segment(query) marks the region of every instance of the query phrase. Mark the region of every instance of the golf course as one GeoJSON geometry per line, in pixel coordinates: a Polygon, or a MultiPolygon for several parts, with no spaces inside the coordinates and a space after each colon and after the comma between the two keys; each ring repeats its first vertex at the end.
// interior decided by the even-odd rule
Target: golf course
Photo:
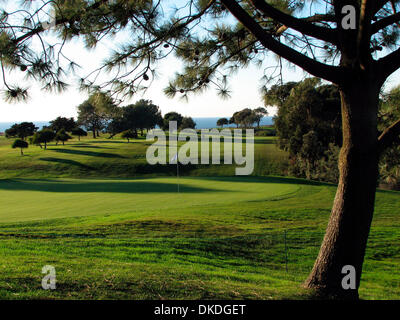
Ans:
{"type": "MultiPolygon", "coordinates": [[[[180,178],[176,178],[176,165],[151,166],[146,163],[145,154],[150,143],[143,139],[128,141],[116,137],[112,139],[103,136],[97,139],[84,138],[80,141],[74,139],[64,145],[49,144],[46,150],[34,145],[25,150],[24,156],[10,147],[10,140],[0,137],[0,269],[0,299],[313,299],[309,292],[300,286],[312,268],[324,234],[336,189],[336,185],[279,176],[284,169],[287,155],[277,148],[272,137],[255,137],[255,169],[252,176],[234,176],[235,165],[210,165],[182,166],[180,178]],[[41,284],[43,276],[42,269],[45,265],[55,266],[57,278],[57,290],[43,290],[41,284]]],[[[368,245],[360,289],[361,299],[400,299],[400,294],[400,218],[400,192],[378,190],[374,219],[368,245]]]]}

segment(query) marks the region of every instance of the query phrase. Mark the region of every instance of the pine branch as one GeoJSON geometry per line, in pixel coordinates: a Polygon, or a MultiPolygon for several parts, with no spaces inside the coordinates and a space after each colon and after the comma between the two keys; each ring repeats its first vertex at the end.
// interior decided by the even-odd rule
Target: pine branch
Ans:
{"type": "Polygon", "coordinates": [[[222,0],[221,1],[224,5],[268,50],[270,50],[283,58],[297,65],[309,73],[317,77],[325,79],[334,83],[339,83],[343,80],[343,75],[339,67],[330,66],[314,60],[282,43],[272,37],[272,35],[264,30],[236,1],[222,0]]]}
{"type": "Polygon", "coordinates": [[[309,16],[310,20],[306,19],[301,19],[294,17],[279,10],[268,4],[263,0],[252,0],[252,2],[256,9],[257,9],[272,19],[277,21],[289,28],[291,28],[301,33],[333,44],[337,44],[337,40],[336,31],[328,28],[315,25],[310,22],[312,17],[309,16]]]}
{"type": "Polygon", "coordinates": [[[384,80],[388,77],[398,69],[400,68],[400,49],[398,49],[377,61],[378,70],[381,70],[382,75],[384,80]]]}
{"type": "Polygon", "coordinates": [[[374,34],[387,27],[400,21],[400,12],[398,12],[390,16],[384,18],[380,20],[373,24],[371,29],[371,33],[374,34]]]}
{"type": "Polygon", "coordinates": [[[379,148],[380,152],[382,152],[391,146],[395,143],[399,143],[400,141],[400,119],[399,119],[389,127],[383,131],[383,133],[379,136],[378,140],[379,148]]]}
{"type": "MultiPolygon", "coordinates": [[[[19,43],[35,35],[39,34],[45,30],[42,25],[41,23],[39,26],[31,30],[25,34],[13,40],[14,43],[19,43]]],[[[57,19],[54,22],[56,26],[69,22],[75,21],[79,21],[81,15],[76,15],[76,16],[68,18],[62,17],[64,18],[57,19]]],[[[98,8],[101,4],[108,2],[108,0],[100,0],[87,7],[86,11],[94,10],[98,8]]],[[[48,3],[54,2],[52,1],[48,1],[48,3]]]]}

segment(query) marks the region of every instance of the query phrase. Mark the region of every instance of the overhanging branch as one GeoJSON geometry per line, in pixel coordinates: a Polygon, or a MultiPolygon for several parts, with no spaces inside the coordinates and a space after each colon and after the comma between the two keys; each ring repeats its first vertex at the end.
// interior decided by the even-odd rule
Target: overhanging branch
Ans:
{"type": "Polygon", "coordinates": [[[264,0],[252,0],[253,5],[259,10],[272,19],[277,21],[289,28],[291,28],[301,33],[333,44],[337,44],[337,38],[335,30],[315,25],[305,19],[299,19],[283,12],[266,3],[264,0]]]}
{"type": "Polygon", "coordinates": [[[398,49],[377,61],[377,65],[380,70],[382,70],[382,75],[385,79],[388,77],[394,72],[400,68],[400,49],[398,49]]]}
{"type": "Polygon", "coordinates": [[[297,65],[309,73],[317,77],[322,78],[337,84],[341,82],[343,75],[339,67],[330,66],[312,59],[285,45],[273,38],[271,34],[267,33],[237,2],[229,0],[220,0],[225,6],[249,31],[268,49],[285,59],[297,65]]]}
{"type": "Polygon", "coordinates": [[[378,139],[379,147],[380,152],[382,152],[386,149],[391,146],[395,143],[400,141],[400,119],[399,119],[389,127],[386,129],[384,131],[379,137],[378,139]]]}
{"type": "Polygon", "coordinates": [[[384,18],[380,20],[373,24],[371,30],[372,32],[370,33],[374,34],[387,27],[395,23],[398,23],[400,20],[400,12],[399,12],[384,18]]]}
{"type": "MultiPolygon", "coordinates": [[[[38,24],[40,25],[25,34],[13,40],[14,43],[19,43],[29,38],[45,31],[45,30],[41,24],[38,24]]],[[[77,21],[80,19],[80,15],[78,15],[73,17],[67,18],[64,17],[57,19],[54,22],[56,26],[72,21],[77,21]]],[[[100,5],[107,2],[109,0],[100,0],[96,2],[95,2],[89,6],[86,10],[87,11],[93,10],[97,9],[100,5]]],[[[49,1],[49,3],[51,2],[53,1],[49,1]]]]}
{"type": "Polygon", "coordinates": [[[374,9],[373,12],[375,14],[385,6],[385,4],[389,2],[389,0],[376,0],[375,3],[374,9]]]}

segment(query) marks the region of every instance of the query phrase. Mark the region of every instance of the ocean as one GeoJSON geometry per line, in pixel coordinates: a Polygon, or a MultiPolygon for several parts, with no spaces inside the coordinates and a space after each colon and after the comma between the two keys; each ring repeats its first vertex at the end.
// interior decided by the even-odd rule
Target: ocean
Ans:
{"type": "MultiPolygon", "coordinates": [[[[209,118],[193,118],[193,119],[196,123],[196,129],[205,129],[216,128],[217,126],[216,124],[217,120],[221,117],[211,117],[209,118]]],[[[272,125],[273,123],[273,118],[271,117],[265,117],[261,120],[260,125],[272,125]]],[[[227,126],[229,127],[236,127],[236,125],[232,124],[227,126]]],[[[228,119],[231,117],[225,117],[228,119]]]]}
{"type": "MultiPolygon", "coordinates": [[[[194,117],[193,119],[196,123],[196,129],[208,129],[217,127],[216,123],[219,118],[220,117],[210,117],[196,118],[194,117]]],[[[0,122],[0,132],[3,132],[17,122],[0,122]]],[[[260,125],[272,125],[273,123],[272,117],[264,117],[261,122],[260,125]]],[[[39,126],[39,130],[44,126],[48,126],[50,122],[44,121],[32,121],[38,128],[39,126]]],[[[236,125],[229,125],[229,127],[236,127],[236,125]]]]}

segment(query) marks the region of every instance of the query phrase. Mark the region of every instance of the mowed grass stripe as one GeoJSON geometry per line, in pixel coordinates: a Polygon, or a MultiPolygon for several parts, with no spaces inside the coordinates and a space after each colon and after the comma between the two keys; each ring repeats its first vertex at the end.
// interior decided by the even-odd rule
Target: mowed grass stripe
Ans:
{"type": "Polygon", "coordinates": [[[278,183],[270,183],[259,178],[246,178],[236,178],[179,178],[180,193],[176,192],[178,180],[174,178],[137,179],[133,180],[81,180],[73,179],[51,180],[37,180],[21,179],[0,181],[0,197],[1,201],[0,222],[11,222],[83,216],[145,211],[164,209],[181,208],[238,202],[254,201],[283,196],[294,193],[300,188],[292,184],[278,183]]]}

